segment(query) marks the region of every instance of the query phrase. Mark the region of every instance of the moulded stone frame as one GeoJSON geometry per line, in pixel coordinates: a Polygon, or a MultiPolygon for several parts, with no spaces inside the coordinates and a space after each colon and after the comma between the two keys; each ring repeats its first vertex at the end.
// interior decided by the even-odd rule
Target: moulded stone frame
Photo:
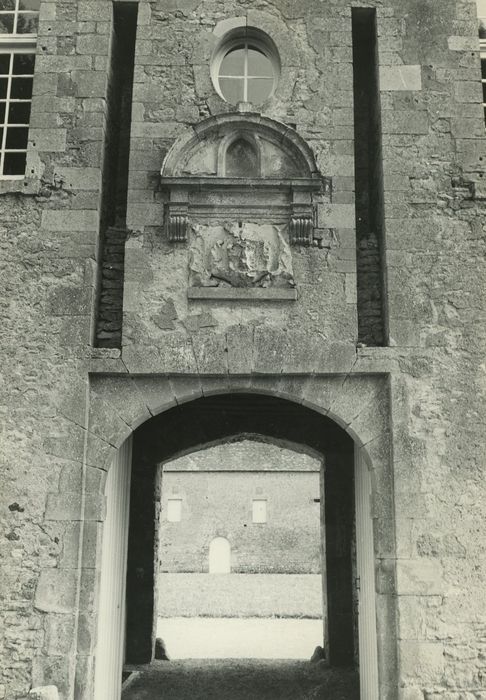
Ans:
{"type": "Polygon", "coordinates": [[[213,85],[219,96],[226,102],[227,101],[222,92],[219,82],[219,74],[222,61],[232,48],[242,42],[252,41],[271,63],[274,71],[272,88],[270,93],[262,104],[265,104],[273,95],[277,87],[280,76],[281,66],[279,53],[275,43],[271,37],[260,29],[253,26],[248,26],[246,22],[230,28],[219,40],[213,52],[210,62],[210,74],[213,85]]]}
{"type": "MultiPolygon", "coordinates": [[[[15,34],[2,34],[0,37],[0,53],[5,55],[14,54],[12,55],[26,54],[33,55],[35,60],[37,40],[37,33],[21,35],[15,34]]],[[[3,165],[6,152],[6,141],[8,134],[7,124],[5,124],[3,131],[3,135],[0,141],[0,162],[2,167],[0,169],[0,182],[24,181],[27,177],[27,155],[29,148],[31,139],[30,138],[25,149],[18,149],[18,151],[24,153],[26,159],[24,173],[15,175],[3,173],[3,165]]],[[[7,114],[11,99],[8,92],[5,104],[6,114],[7,114]]],[[[9,85],[12,77],[10,62],[9,73],[9,85]]],[[[30,115],[29,122],[24,128],[30,129],[30,115]]],[[[32,95],[31,93],[29,105],[32,106],[32,95]]],[[[14,13],[17,17],[18,10],[17,8],[14,13]]],[[[35,75],[35,66],[33,69],[33,75],[35,75]]]]}
{"type": "Polygon", "coordinates": [[[209,212],[211,216],[222,215],[229,207],[238,219],[252,214],[252,208],[247,205],[248,196],[257,189],[266,195],[265,210],[275,216],[281,217],[284,209],[284,219],[289,223],[289,240],[291,244],[308,246],[319,243],[313,239],[317,207],[313,197],[330,193],[330,181],[320,175],[312,150],[298,133],[286,125],[255,113],[230,113],[211,117],[199,123],[176,140],[166,155],[161,170],[161,185],[168,195],[164,209],[165,231],[170,243],[184,243],[188,241],[191,209],[204,209],[208,199],[208,193],[218,191],[222,197],[223,203],[217,206],[209,199],[209,212]],[[256,152],[258,160],[258,177],[226,177],[226,156],[229,146],[239,139],[247,141],[256,152]],[[266,140],[278,147],[295,166],[295,173],[270,178],[265,171],[262,155],[262,140],[266,140]],[[216,136],[219,140],[216,155],[216,174],[202,174],[186,172],[185,167],[191,156],[200,148],[204,148],[208,139],[216,136]],[[235,193],[242,199],[240,207],[224,201],[234,201],[235,193]],[[275,204],[283,197],[287,201],[284,206],[275,204]]]}
{"type": "MultiPolygon", "coordinates": [[[[213,395],[244,392],[276,396],[304,406],[332,419],[350,435],[371,471],[373,522],[376,576],[375,580],[380,692],[380,700],[394,700],[398,694],[396,595],[395,577],[396,549],[391,438],[389,421],[390,389],[388,374],[328,375],[324,374],[244,375],[174,375],[93,373],[90,377],[89,402],[89,424],[85,449],[85,492],[91,475],[95,471],[102,476],[109,468],[117,450],[134,430],[148,419],[177,405],[213,395]]],[[[82,537],[80,591],[89,596],[90,604],[77,614],[82,615],[83,625],[78,628],[78,655],[76,667],[76,686],[79,690],[76,698],[90,698],[93,661],[96,645],[97,604],[102,537],[102,519],[94,524],[97,536],[82,537]],[[87,630],[90,644],[86,647],[87,630]]],[[[98,480],[99,493],[104,494],[104,477],[98,480]]],[[[86,520],[88,500],[85,500],[84,524],[86,520]]]]}
{"type": "Polygon", "coordinates": [[[198,44],[198,51],[202,58],[203,68],[207,75],[206,84],[210,85],[213,92],[213,96],[219,102],[218,111],[224,111],[228,104],[219,94],[212,83],[210,72],[211,58],[224,36],[233,30],[242,30],[247,26],[254,27],[268,36],[275,45],[279,60],[279,69],[280,77],[271,96],[264,104],[266,111],[272,111],[279,103],[280,99],[285,92],[288,81],[293,75],[292,69],[296,65],[295,58],[299,53],[298,34],[291,30],[292,24],[287,23],[277,15],[266,10],[254,10],[250,9],[237,16],[224,18],[217,22],[209,36],[202,36],[198,44]]]}
{"type": "Polygon", "coordinates": [[[161,170],[162,181],[175,177],[181,177],[180,168],[186,157],[196,146],[214,132],[228,132],[232,134],[248,131],[253,134],[260,135],[277,144],[296,160],[297,166],[301,171],[301,177],[305,179],[320,179],[320,175],[314,155],[310,147],[302,137],[293,129],[285,124],[256,113],[248,113],[233,112],[212,116],[198,123],[179,137],[170,148],[164,159],[161,170]]]}

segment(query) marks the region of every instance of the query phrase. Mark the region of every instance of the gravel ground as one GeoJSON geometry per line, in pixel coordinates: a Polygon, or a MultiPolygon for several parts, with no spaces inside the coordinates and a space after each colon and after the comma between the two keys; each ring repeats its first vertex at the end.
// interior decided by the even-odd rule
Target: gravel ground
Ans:
{"type": "Polygon", "coordinates": [[[157,628],[157,636],[164,640],[170,660],[224,658],[295,659],[308,660],[317,645],[323,645],[323,620],[293,619],[273,619],[251,618],[247,619],[211,618],[159,618],[157,628]]]}
{"type": "Polygon", "coordinates": [[[329,669],[322,662],[315,664],[305,661],[267,661],[251,659],[239,660],[228,659],[224,660],[189,660],[173,662],[155,662],[141,671],[122,692],[122,700],[358,700],[359,696],[357,675],[354,671],[329,669]]]}

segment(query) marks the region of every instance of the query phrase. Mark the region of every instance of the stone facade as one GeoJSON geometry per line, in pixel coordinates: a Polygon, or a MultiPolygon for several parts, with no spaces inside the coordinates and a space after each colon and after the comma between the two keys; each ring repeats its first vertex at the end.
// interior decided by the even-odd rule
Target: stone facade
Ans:
{"type": "MultiPolygon", "coordinates": [[[[375,238],[365,232],[356,246],[352,19],[349,1],[140,0],[138,6],[126,208],[109,218],[106,211],[117,207],[118,197],[110,191],[110,138],[113,134],[113,4],[105,0],[41,1],[26,179],[0,181],[2,273],[2,455],[0,698],[23,700],[31,690],[55,685],[62,700],[91,700],[107,470],[124,440],[134,432],[135,442],[158,416],[169,456],[239,432],[227,406],[219,411],[217,426],[191,411],[197,403],[221,395],[281,398],[299,409],[291,418],[274,402],[259,428],[264,435],[305,444],[326,456],[331,469],[335,445],[345,433],[371,468],[378,632],[380,700],[478,700],[485,695],[484,644],[486,626],[485,487],[484,164],[486,160],[476,10],[473,0],[378,0],[368,0],[366,7],[376,9],[383,237],[379,260],[383,268],[386,313],[385,336],[358,334],[358,313],[376,318],[376,307],[358,304],[356,251],[375,247],[375,238]],[[169,241],[165,218],[173,187],[160,178],[168,150],[206,120],[237,113],[215,91],[209,72],[212,53],[224,31],[243,24],[256,27],[273,38],[281,59],[278,87],[261,110],[274,135],[280,130],[317,166],[319,188],[307,172],[304,207],[312,208],[314,239],[291,247],[293,286],[277,299],[264,288],[208,299],[188,296],[189,249],[186,243],[169,241]],[[122,347],[112,347],[120,336],[119,321],[110,319],[111,342],[95,342],[106,228],[115,224],[125,229],[122,347]]],[[[267,189],[260,203],[272,226],[288,224],[300,204],[287,176],[275,190],[270,209],[267,189]]],[[[255,224],[259,191],[253,183],[252,209],[244,223],[255,224]]],[[[249,197],[245,189],[227,218],[232,223],[249,197]]],[[[194,195],[188,215],[195,224],[202,202],[194,195]]],[[[213,182],[189,191],[215,191],[213,182]]],[[[226,215],[219,210],[212,225],[219,226],[226,215]]],[[[255,398],[250,417],[257,420],[259,407],[255,398]]],[[[257,130],[258,113],[247,118],[257,130]]]]}
{"type": "Polygon", "coordinates": [[[160,572],[174,573],[181,572],[208,573],[210,542],[217,537],[225,537],[231,546],[231,573],[253,573],[308,574],[321,572],[319,461],[309,456],[263,443],[245,441],[215,447],[180,458],[163,466],[159,554],[160,572]],[[179,522],[168,522],[168,499],[181,499],[181,518],[179,522]],[[266,523],[253,522],[253,499],[266,501],[266,523]]]}

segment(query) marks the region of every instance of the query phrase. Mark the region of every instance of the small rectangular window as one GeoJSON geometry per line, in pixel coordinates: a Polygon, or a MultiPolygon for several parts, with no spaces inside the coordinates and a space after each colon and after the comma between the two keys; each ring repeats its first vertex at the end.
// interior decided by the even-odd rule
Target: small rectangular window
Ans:
{"type": "Polygon", "coordinates": [[[252,519],[253,523],[267,523],[267,501],[264,499],[253,499],[252,506],[252,519]]]}
{"type": "Polygon", "coordinates": [[[167,502],[167,522],[180,522],[182,517],[182,498],[169,498],[167,502]]]}

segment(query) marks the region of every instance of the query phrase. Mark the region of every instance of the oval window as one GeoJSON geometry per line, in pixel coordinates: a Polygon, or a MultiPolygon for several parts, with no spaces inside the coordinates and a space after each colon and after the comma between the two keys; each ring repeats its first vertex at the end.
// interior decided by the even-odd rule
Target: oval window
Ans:
{"type": "Polygon", "coordinates": [[[224,39],[215,56],[212,69],[213,82],[220,96],[226,101],[233,104],[243,102],[261,105],[273,94],[277,83],[279,72],[279,63],[277,51],[273,43],[268,36],[257,30],[246,28],[242,33],[241,29],[231,33],[224,39]]]}

